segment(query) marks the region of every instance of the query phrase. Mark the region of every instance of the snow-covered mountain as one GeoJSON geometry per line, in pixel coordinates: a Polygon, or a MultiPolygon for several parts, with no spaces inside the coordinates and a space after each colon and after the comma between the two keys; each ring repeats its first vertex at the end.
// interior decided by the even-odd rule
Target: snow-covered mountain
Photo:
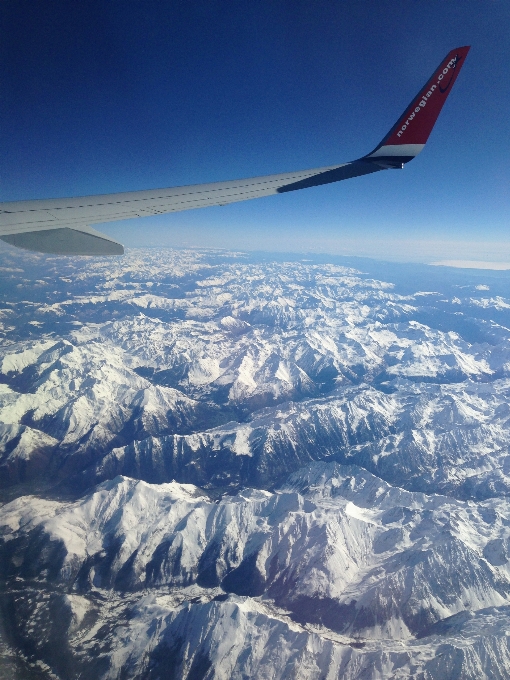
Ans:
{"type": "Polygon", "coordinates": [[[218,677],[260,676],[268,677],[276,654],[280,677],[310,678],[344,669],[347,678],[376,677],[377,666],[386,669],[387,677],[404,677],[413,668],[425,673],[441,665],[446,645],[458,664],[461,677],[477,677],[470,660],[464,658],[467,634],[462,629],[469,623],[469,644],[480,648],[472,654],[480,668],[488,648],[497,643],[508,654],[505,624],[510,606],[510,504],[497,498],[478,503],[403,491],[356,467],[322,463],[295,474],[276,492],[249,489],[214,502],[191,485],[173,483],[153,485],[120,476],[103,484],[83,499],[72,503],[24,496],[2,508],[2,575],[9,587],[3,601],[13,620],[9,623],[30,640],[36,633],[44,662],[64,676],[93,678],[101,668],[102,677],[164,677],[170,657],[175,677],[195,677],[196,667],[218,667],[218,677]],[[486,640],[486,617],[495,618],[493,639],[486,640]],[[68,641],[65,650],[54,645],[60,635],[68,641]]]}
{"type": "Polygon", "coordinates": [[[268,408],[253,414],[248,422],[232,423],[203,432],[186,435],[151,436],[114,449],[87,469],[86,477],[91,483],[123,474],[150,481],[178,479],[205,487],[235,487],[251,483],[266,488],[289,472],[315,460],[333,460],[361,465],[380,477],[407,489],[446,493],[458,498],[485,498],[510,493],[510,427],[509,412],[510,382],[506,379],[490,384],[469,382],[458,385],[417,384],[399,380],[394,383],[398,389],[390,395],[367,385],[336,389],[331,396],[268,408]]]}
{"type": "Polygon", "coordinates": [[[0,276],[0,448],[0,485],[5,503],[0,509],[1,634],[10,646],[6,660],[16,651],[25,677],[92,678],[506,678],[510,667],[507,631],[510,625],[510,290],[505,278],[431,280],[431,291],[397,274],[389,281],[351,266],[294,259],[286,261],[213,251],[133,251],[119,260],[62,260],[5,249],[0,276]]]}
{"type": "Polygon", "coordinates": [[[100,343],[87,343],[77,346],[66,340],[46,340],[9,346],[0,364],[5,383],[0,385],[0,431],[5,453],[0,469],[3,485],[26,479],[64,465],[71,469],[88,464],[95,452],[151,435],[189,430],[205,412],[200,404],[172,388],[152,384],[127,367],[121,352],[100,343]]]}

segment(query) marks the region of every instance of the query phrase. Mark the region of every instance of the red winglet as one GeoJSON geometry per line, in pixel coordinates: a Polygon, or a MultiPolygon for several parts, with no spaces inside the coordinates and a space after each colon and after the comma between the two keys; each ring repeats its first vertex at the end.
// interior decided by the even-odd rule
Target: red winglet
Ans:
{"type": "Polygon", "coordinates": [[[377,148],[393,145],[425,144],[429,136],[450,91],[459,73],[470,46],[465,46],[451,50],[429,80],[377,148]]]}

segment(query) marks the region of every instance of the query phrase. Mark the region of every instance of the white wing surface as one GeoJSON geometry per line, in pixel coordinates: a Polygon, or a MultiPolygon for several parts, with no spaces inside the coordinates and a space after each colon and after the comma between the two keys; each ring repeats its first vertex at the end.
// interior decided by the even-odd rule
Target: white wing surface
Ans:
{"type": "Polygon", "coordinates": [[[401,168],[422,150],[469,49],[462,47],[450,52],[392,129],[373,152],[352,162],[339,165],[232,181],[150,190],[69,198],[33,200],[0,203],[0,239],[19,247],[40,252],[73,255],[114,255],[124,253],[122,245],[91,227],[96,224],[232,203],[320,185],[363,175],[390,168],[401,168]]]}

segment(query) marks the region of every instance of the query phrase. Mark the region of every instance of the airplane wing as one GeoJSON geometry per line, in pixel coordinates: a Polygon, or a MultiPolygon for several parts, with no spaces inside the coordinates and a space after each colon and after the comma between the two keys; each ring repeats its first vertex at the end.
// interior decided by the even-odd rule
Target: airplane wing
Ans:
{"type": "Polygon", "coordinates": [[[115,255],[124,253],[123,246],[90,226],[96,224],[237,202],[321,185],[388,169],[401,168],[421,152],[425,144],[470,48],[466,46],[451,50],[390,131],[372,152],[354,161],[338,165],[238,180],[151,190],[69,198],[32,200],[0,203],[0,239],[15,246],[39,252],[72,255],[115,255]]]}

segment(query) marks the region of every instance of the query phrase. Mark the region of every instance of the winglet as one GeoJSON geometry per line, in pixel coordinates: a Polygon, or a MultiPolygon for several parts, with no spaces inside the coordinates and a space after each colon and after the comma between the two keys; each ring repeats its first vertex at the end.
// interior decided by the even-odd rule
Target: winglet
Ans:
{"type": "Polygon", "coordinates": [[[422,150],[429,136],[450,91],[461,69],[470,47],[464,46],[450,51],[429,80],[374,151],[363,158],[369,160],[385,168],[398,167],[411,160],[422,150]]]}

